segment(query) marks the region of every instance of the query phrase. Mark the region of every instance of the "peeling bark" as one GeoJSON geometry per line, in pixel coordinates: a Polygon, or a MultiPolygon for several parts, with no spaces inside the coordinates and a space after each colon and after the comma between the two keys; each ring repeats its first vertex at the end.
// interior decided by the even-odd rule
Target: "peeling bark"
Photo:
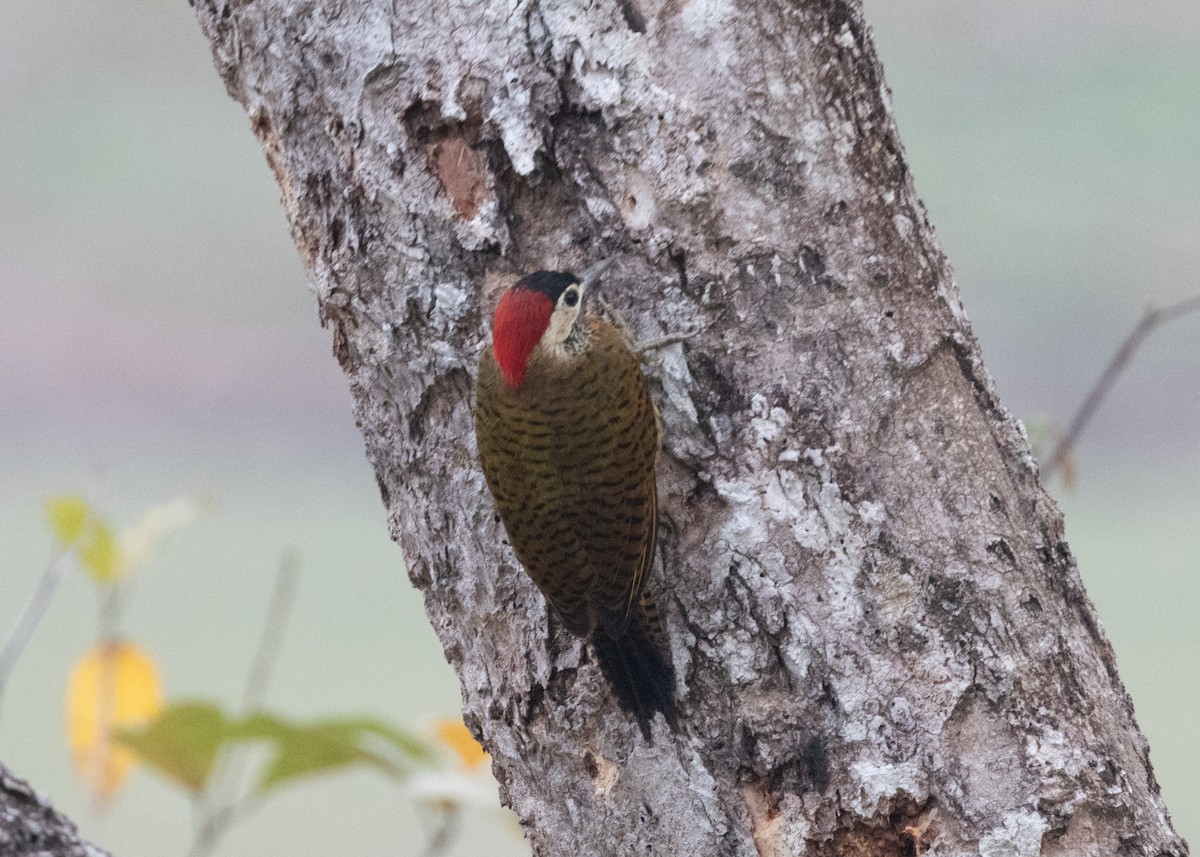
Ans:
{"type": "Polygon", "coordinates": [[[30,788],[28,784],[11,774],[4,766],[0,764],[0,856],[5,857],[107,857],[107,853],[80,839],[75,825],[30,788]]]}
{"type": "Polygon", "coordinates": [[[1172,831],[1129,700],[1020,426],[1000,405],[903,158],[878,60],[857,3],[776,0],[195,0],[220,73],[262,143],[349,385],[392,529],[462,687],[466,721],[492,754],[505,801],[520,815],[536,854],[789,855],[1185,855],[1187,846],[1172,831]],[[672,637],[685,728],[673,737],[658,722],[652,745],[617,707],[586,648],[549,624],[544,601],[514,563],[475,462],[471,415],[474,366],[499,285],[516,271],[578,268],[611,254],[621,258],[606,295],[644,337],[696,328],[698,336],[666,350],[651,369],[664,426],[661,563],[653,584],[672,637]]]}

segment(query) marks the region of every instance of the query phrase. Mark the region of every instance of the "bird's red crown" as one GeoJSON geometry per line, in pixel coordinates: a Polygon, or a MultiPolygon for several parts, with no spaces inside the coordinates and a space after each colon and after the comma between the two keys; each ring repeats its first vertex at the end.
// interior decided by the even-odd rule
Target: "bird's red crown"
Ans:
{"type": "Polygon", "coordinates": [[[519,283],[503,293],[495,311],[493,327],[493,353],[508,386],[514,390],[523,384],[529,357],[548,327],[555,306],[549,295],[542,291],[531,289],[519,283]]]}

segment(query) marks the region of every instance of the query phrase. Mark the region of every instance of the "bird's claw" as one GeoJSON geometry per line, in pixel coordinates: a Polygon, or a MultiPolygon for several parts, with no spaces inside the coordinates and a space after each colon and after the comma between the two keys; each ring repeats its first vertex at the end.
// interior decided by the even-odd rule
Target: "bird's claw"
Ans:
{"type": "Polygon", "coordinates": [[[637,343],[639,350],[644,353],[650,351],[657,350],[686,341],[698,335],[702,331],[699,329],[674,333],[637,343]]]}

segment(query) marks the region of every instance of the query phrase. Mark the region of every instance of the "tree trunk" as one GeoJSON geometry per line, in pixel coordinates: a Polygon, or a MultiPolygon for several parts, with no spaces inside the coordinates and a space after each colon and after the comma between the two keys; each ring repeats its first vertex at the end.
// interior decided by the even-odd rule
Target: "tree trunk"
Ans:
{"type": "Polygon", "coordinates": [[[264,147],[349,385],[392,530],[462,686],[466,721],[492,754],[505,801],[519,814],[536,854],[785,855],[1185,855],[1187,846],[1172,831],[1133,711],[1020,426],[1000,405],[903,159],[878,61],[858,4],[820,0],[195,0],[219,70],[264,147]],[[671,635],[684,728],[672,736],[658,720],[650,745],[616,704],[587,648],[549,622],[544,601],[514,562],[476,462],[472,426],[473,372],[500,282],[516,271],[578,268],[617,255],[606,296],[642,336],[697,330],[650,366],[663,423],[661,562],[652,583],[671,635]]]}
{"type": "Polygon", "coordinates": [[[30,788],[28,784],[13,775],[0,764],[0,856],[5,857],[106,857],[107,853],[81,839],[75,825],[30,788]]]}

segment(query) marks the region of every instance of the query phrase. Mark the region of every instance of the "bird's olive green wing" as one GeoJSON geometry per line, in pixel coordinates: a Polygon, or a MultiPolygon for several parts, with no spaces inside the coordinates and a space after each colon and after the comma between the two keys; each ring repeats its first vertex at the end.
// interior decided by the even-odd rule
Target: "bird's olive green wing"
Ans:
{"type": "Polygon", "coordinates": [[[581,459],[579,478],[581,485],[580,528],[591,571],[592,599],[597,622],[625,622],[648,579],[654,559],[657,519],[655,468],[659,443],[657,419],[639,359],[614,328],[597,325],[593,345],[584,359],[590,365],[582,372],[606,379],[602,392],[591,400],[596,428],[581,459]]]}

